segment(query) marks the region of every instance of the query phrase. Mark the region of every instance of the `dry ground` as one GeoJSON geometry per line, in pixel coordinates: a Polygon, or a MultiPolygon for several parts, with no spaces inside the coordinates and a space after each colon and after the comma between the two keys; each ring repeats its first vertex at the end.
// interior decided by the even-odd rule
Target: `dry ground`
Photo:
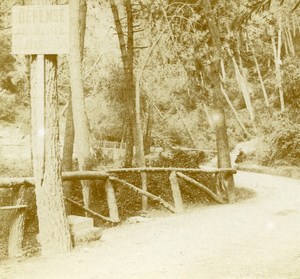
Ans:
{"type": "Polygon", "coordinates": [[[134,224],[127,224],[105,230],[101,241],[96,242],[85,247],[75,249],[72,253],[48,258],[35,258],[23,261],[12,261],[2,262],[0,268],[0,279],[98,279],[125,278],[145,279],[149,278],[160,279],[168,278],[172,279],[209,278],[215,279],[248,278],[295,278],[300,278],[300,181],[268,175],[239,172],[236,176],[236,184],[245,187],[252,189],[257,193],[255,197],[235,204],[204,207],[189,209],[182,215],[170,215],[152,218],[148,221],[134,224]]]}

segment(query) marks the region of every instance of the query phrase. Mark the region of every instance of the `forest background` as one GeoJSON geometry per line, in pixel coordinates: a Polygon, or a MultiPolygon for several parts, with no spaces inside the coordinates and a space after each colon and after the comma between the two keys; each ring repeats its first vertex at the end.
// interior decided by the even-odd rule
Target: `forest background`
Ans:
{"type": "MultiPolygon", "coordinates": [[[[256,139],[256,149],[251,160],[260,165],[275,167],[282,166],[292,166],[299,167],[300,161],[299,88],[300,80],[299,39],[300,23],[296,1],[240,1],[211,1],[222,44],[222,53],[220,78],[222,82],[219,98],[225,110],[230,149],[240,142],[256,139]]],[[[215,150],[213,99],[210,87],[210,66],[214,61],[215,55],[208,28],[205,12],[199,1],[158,1],[133,1],[133,68],[134,76],[139,79],[141,123],[145,153],[149,153],[151,145],[168,149],[175,147],[184,147],[201,150],[215,150]]],[[[82,75],[85,105],[91,136],[91,147],[96,158],[96,165],[101,165],[104,159],[100,150],[99,142],[103,140],[128,142],[128,90],[118,38],[119,33],[114,22],[110,1],[100,1],[88,0],[82,62],[82,75]]],[[[30,106],[28,57],[11,55],[11,7],[24,1],[11,1],[1,1],[0,18],[0,60],[0,118],[2,131],[9,129],[14,132],[16,137],[23,138],[30,134],[30,106]]],[[[65,122],[71,89],[70,82],[68,56],[59,56],[58,64],[58,88],[60,109],[61,139],[63,145],[65,122]]],[[[116,3],[125,38],[128,31],[126,4],[116,3]]],[[[24,174],[18,171],[18,175],[28,175],[32,167],[21,164],[24,174]]],[[[1,162],[2,169],[9,168],[5,162],[1,162]]],[[[5,134],[1,135],[1,142],[6,142],[5,134]]],[[[15,163],[10,168],[17,168],[15,163]]],[[[59,1],[62,5],[67,1],[59,1]]]]}

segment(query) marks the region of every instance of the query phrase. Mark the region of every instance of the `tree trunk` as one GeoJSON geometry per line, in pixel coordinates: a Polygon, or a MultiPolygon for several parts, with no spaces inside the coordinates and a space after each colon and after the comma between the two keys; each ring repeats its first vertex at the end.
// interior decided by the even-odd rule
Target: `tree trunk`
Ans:
{"type": "Polygon", "coordinates": [[[152,137],[151,137],[153,125],[153,103],[151,100],[148,104],[147,120],[146,125],[144,140],[144,144],[145,150],[144,149],[145,154],[150,154],[152,141],[152,137]]]}
{"type": "Polygon", "coordinates": [[[268,96],[266,91],[263,79],[261,73],[259,65],[256,57],[255,50],[254,46],[251,44],[250,46],[252,51],[253,57],[255,64],[257,72],[260,82],[264,98],[267,109],[268,108],[270,107],[268,96]]]}
{"type": "Polygon", "coordinates": [[[278,45],[276,50],[276,47],[275,36],[273,33],[271,36],[273,52],[275,65],[275,73],[276,83],[276,87],[278,90],[279,91],[280,103],[281,112],[283,112],[285,109],[284,95],[282,83],[281,64],[281,51],[280,53],[281,45],[281,28],[278,32],[278,45]]]}
{"type": "MultiPolygon", "coordinates": [[[[51,255],[62,252],[68,252],[71,248],[71,239],[64,206],[62,185],[59,150],[58,106],[57,83],[56,85],[57,75],[57,56],[45,56],[44,64],[44,68],[34,67],[38,62],[37,56],[33,56],[32,65],[32,85],[31,90],[33,101],[32,103],[34,107],[34,96],[44,93],[39,91],[36,81],[36,77],[44,73],[35,72],[34,70],[40,71],[45,69],[45,102],[43,121],[44,121],[44,131],[40,130],[35,130],[36,126],[33,124],[33,138],[40,137],[43,141],[43,150],[40,148],[34,148],[35,152],[33,153],[35,178],[35,188],[38,218],[39,222],[39,240],[42,250],[42,255],[51,255]]],[[[37,108],[35,107],[33,111],[42,109],[42,107],[37,108]]],[[[43,55],[40,59],[44,59],[43,55]]],[[[33,118],[33,122],[36,120],[33,118]]]]}
{"type": "MultiPolygon", "coordinates": [[[[62,171],[73,171],[73,160],[74,142],[75,136],[73,116],[72,101],[72,92],[71,90],[67,111],[64,141],[62,161],[62,171]]],[[[86,24],[86,10],[87,12],[86,0],[80,0],[80,13],[79,17],[80,23],[80,48],[81,60],[83,59],[84,45],[85,34],[86,24]]],[[[72,187],[73,183],[70,181],[66,181],[63,188],[64,190],[64,195],[67,197],[71,197],[72,191],[72,187]]],[[[66,210],[68,215],[72,213],[72,204],[65,202],[66,210]]]]}
{"type": "Polygon", "coordinates": [[[132,166],[133,154],[134,139],[133,138],[132,126],[129,118],[127,118],[126,121],[126,127],[127,125],[125,137],[126,139],[126,149],[125,158],[124,167],[130,167],[132,166]]]}
{"type": "Polygon", "coordinates": [[[83,59],[84,51],[85,42],[84,44],[85,39],[86,23],[87,6],[86,1],[87,0],[79,0],[79,21],[80,39],[80,46],[81,60],[83,59]]]}
{"type": "Polygon", "coordinates": [[[232,111],[237,121],[244,133],[246,137],[251,138],[251,135],[246,128],[239,116],[238,113],[235,109],[227,94],[222,85],[221,86],[220,88],[223,95],[228,104],[232,111]]]}
{"type": "MultiPolygon", "coordinates": [[[[124,73],[125,77],[125,82],[127,86],[127,91],[128,93],[126,102],[134,139],[135,147],[135,156],[137,165],[141,167],[145,166],[144,148],[142,127],[140,111],[140,90],[136,86],[134,81],[133,64],[134,58],[133,43],[133,22],[132,5],[130,0],[125,0],[125,5],[127,20],[127,45],[125,41],[125,36],[123,30],[120,20],[118,8],[114,0],[110,0],[111,7],[118,36],[120,49],[122,57],[124,73]]],[[[146,192],[147,186],[146,175],[142,173],[141,175],[142,183],[142,187],[146,192]]],[[[147,206],[147,197],[143,197],[142,201],[143,205],[143,210],[145,210],[147,206]]]]}
{"type": "MultiPolygon", "coordinates": [[[[221,89],[221,84],[220,75],[221,71],[220,67],[220,63],[222,55],[222,47],[221,42],[216,23],[216,20],[213,14],[211,4],[209,0],[203,0],[202,3],[206,14],[206,18],[208,25],[209,30],[212,40],[212,46],[214,49],[214,60],[211,67],[211,82],[213,93],[214,110],[215,112],[214,114],[216,134],[217,147],[218,161],[218,167],[223,168],[231,168],[231,164],[229,148],[226,123],[225,120],[225,115],[223,107],[220,99],[221,89]]],[[[235,199],[234,184],[233,175],[229,173],[226,178],[226,182],[228,189],[228,198],[229,202],[233,202],[235,199]]]]}
{"type": "MultiPolygon", "coordinates": [[[[72,96],[73,116],[75,136],[75,147],[77,155],[79,167],[79,170],[88,170],[91,166],[90,137],[90,133],[88,121],[85,108],[84,92],[81,71],[81,50],[80,43],[82,40],[80,37],[80,6],[78,0],[69,0],[70,12],[70,53],[69,58],[70,70],[71,86],[72,96]]],[[[89,208],[90,202],[90,182],[86,181],[82,181],[82,187],[84,204],[89,208]]]]}
{"type": "Polygon", "coordinates": [[[183,115],[180,109],[172,97],[171,100],[171,101],[174,105],[177,112],[179,116],[179,118],[188,135],[191,142],[194,148],[197,148],[197,146],[193,137],[193,136],[184,120],[183,115]]]}
{"type": "MultiPolygon", "coordinates": [[[[74,132],[73,113],[72,106],[72,102],[71,91],[70,94],[69,101],[68,105],[66,118],[65,129],[64,142],[62,160],[62,170],[63,172],[68,171],[72,171],[73,169],[73,162],[74,140],[74,136],[75,136],[74,132]]],[[[63,187],[64,196],[67,197],[71,197],[72,193],[72,187],[73,183],[70,181],[65,181],[63,187]]],[[[66,202],[65,204],[66,208],[67,215],[70,215],[72,212],[72,206],[71,204],[66,202]]]]}

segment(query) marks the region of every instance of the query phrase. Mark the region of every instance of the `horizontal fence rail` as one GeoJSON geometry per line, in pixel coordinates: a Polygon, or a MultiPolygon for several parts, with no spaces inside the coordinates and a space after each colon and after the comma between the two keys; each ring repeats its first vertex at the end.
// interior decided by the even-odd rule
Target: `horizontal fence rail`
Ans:
{"type": "Polygon", "coordinates": [[[168,168],[158,167],[145,167],[143,168],[127,168],[109,169],[108,172],[111,173],[131,172],[170,172],[174,171],[185,172],[204,173],[231,173],[235,174],[237,172],[236,169],[232,168],[212,168],[214,167],[202,169],[200,168],[174,168],[166,167],[168,168]]]}
{"type": "MultiPolygon", "coordinates": [[[[238,171],[233,168],[211,168],[207,169],[191,168],[171,168],[146,167],[142,168],[128,168],[110,169],[106,171],[82,171],[62,172],[62,181],[89,180],[106,180],[110,174],[116,173],[137,172],[179,172],[202,173],[212,174],[221,173],[230,173],[234,174],[238,171]]],[[[0,188],[11,188],[16,187],[20,185],[30,186],[34,186],[34,177],[16,177],[14,178],[0,178],[0,188]]]]}

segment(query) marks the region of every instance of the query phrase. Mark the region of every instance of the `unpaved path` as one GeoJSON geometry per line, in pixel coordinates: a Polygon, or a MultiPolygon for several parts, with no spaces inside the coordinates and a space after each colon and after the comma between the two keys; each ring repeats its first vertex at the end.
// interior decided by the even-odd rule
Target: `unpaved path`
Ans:
{"type": "Polygon", "coordinates": [[[144,279],[151,278],[155,279],[166,278],[174,279],[207,278],[217,279],[236,278],[281,278],[300,278],[300,181],[267,175],[239,172],[236,176],[236,184],[252,189],[258,194],[254,198],[231,205],[219,205],[189,210],[185,213],[180,215],[170,215],[158,218],[154,218],[147,222],[132,224],[128,224],[105,230],[102,240],[86,247],[78,249],[68,255],[61,255],[51,258],[38,258],[20,262],[3,262],[0,268],[0,279],[96,279],[125,278],[144,279]]]}

